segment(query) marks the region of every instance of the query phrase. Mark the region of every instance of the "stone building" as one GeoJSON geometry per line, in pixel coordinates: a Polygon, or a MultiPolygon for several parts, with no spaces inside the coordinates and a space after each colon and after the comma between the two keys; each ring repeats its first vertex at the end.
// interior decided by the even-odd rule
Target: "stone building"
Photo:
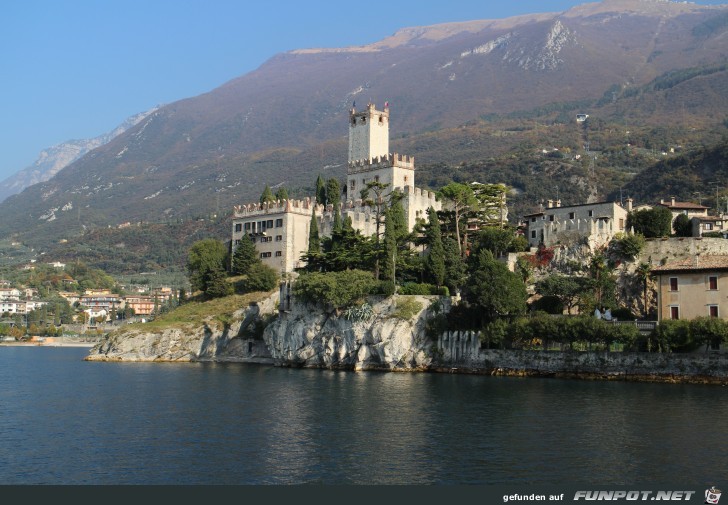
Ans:
{"type": "Polygon", "coordinates": [[[592,248],[607,244],[617,233],[626,231],[627,214],[632,210],[632,200],[628,199],[625,208],[616,202],[602,202],[561,207],[561,200],[548,200],[546,208],[539,212],[524,216],[524,223],[526,227],[526,237],[531,247],[536,247],[542,243],[548,247],[561,243],[575,243],[582,240],[592,248]]]}
{"type": "MultiPolygon", "coordinates": [[[[389,152],[389,107],[385,104],[384,110],[379,110],[371,103],[362,111],[350,110],[348,161],[346,184],[343,189],[343,201],[338,210],[342,216],[342,221],[350,216],[353,228],[370,237],[376,231],[375,209],[362,200],[361,192],[371,181],[387,185],[381,195],[384,200],[394,190],[401,191],[408,230],[412,231],[418,218],[426,219],[426,211],[430,207],[440,210],[441,206],[434,193],[415,187],[415,170],[414,157],[389,152]]],[[[309,197],[301,200],[288,200],[262,204],[256,203],[233,207],[232,234],[233,247],[246,238],[253,240],[263,262],[279,272],[290,272],[305,265],[300,258],[308,249],[308,241],[312,214],[316,216],[318,229],[321,236],[331,236],[335,208],[330,205],[326,207],[315,203],[315,198],[309,197]]]]}

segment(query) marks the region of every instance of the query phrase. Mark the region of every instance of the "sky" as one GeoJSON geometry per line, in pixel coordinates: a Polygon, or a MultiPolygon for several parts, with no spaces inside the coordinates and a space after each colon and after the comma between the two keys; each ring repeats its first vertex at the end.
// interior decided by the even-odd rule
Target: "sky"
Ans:
{"type": "MultiPolygon", "coordinates": [[[[42,149],[73,139],[92,138],[112,130],[130,116],[156,106],[202,94],[253,70],[278,53],[299,48],[360,46],[381,40],[401,28],[469,20],[504,18],[520,14],[563,11],[586,1],[572,0],[455,0],[441,1],[407,0],[366,0],[359,9],[350,8],[351,3],[333,0],[123,0],[4,0],[0,5],[0,181],[33,163],[42,149]]],[[[722,4],[728,0],[697,0],[697,4],[722,4]]]]}

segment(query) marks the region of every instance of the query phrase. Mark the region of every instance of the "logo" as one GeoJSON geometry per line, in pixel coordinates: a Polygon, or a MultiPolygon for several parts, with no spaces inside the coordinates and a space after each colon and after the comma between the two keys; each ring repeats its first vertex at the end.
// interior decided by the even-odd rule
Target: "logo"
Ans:
{"type": "Polygon", "coordinates": [[[710,487],[712,488],[705,491],[705,504],[717,505],[719,501],[721,494],[721,490],[716,489],[715,487],[710,487]]]}

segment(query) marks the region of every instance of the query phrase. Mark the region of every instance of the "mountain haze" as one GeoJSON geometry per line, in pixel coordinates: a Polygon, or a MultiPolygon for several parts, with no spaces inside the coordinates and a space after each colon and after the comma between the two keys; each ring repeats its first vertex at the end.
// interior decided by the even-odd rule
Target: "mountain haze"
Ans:
{"type": "Polygon", "coordinates": [[[112,139],[137,124],[157,108],[149,111],[133,115],[111,131],[92,139],[70,140],[42,150],[37,159],[32,165],[23,169],[11,176],[0,182],[0,202],[11,195],[19,193],[29,186],[49,180],[58,172],[92,150],[107,143],[112,139]]]}
{"type": "MultiPolygon", "coordinates": [[[[298,188],[312,185],[318,174],[341,177],[345,174],[348,112],[354,102],[362,109],[369,100],[379,105],[390,101],[392,150],[414,155],[427,181],[442,181],[457,166],[507,154],[515,146],[552,141],[550,127],[538,128],[551,110],[572,116],[586,107],[591,116],[657,128],[667,119],[678,131],[719,131],[728,113],[728,7],[642,0],[607,0],[579,6],[563,13],[536,14],[512,18],[406,28],[377,43],[360,47],[297,50],[274,56],[260,67],[203,95],[159,107],[132,128],[58,172],[53,179],[33,186],[0,204],[0,236],[14,234],[26,240],[69,238],[84,229],[133,221],[172,222],[210,213],[227,213],[232,205],[258,199],[264,185],[298,188]]],[[[588,165],[574,165],[564,174],[575,199],[606,194],[624,181],[588,180],[588,165]]],[[[584,142],[607,142],[607,133],[588,132],[573,124],[555,127],[577,150],[584,142]]],[[[532,193],[525,174],[517,197],[525,207],[546,194],[532,193]]],[[[622,142],[625,132],[611,133],[622,142]]],[[[504,171],[497,181],[511,177],[504,171]]]]}

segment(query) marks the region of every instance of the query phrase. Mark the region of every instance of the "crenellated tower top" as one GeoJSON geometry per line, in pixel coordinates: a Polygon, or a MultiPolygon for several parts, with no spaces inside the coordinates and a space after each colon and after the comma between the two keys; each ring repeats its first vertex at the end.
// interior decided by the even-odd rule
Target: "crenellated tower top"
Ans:
{"type": "Polygon", "coordinates": [[[350,110],[349,121],[349,139],[348,162],[351,163],[360,160],[367,160],[389,154],[389,108],[387,103],[382,111],[376,109],[374,104],[368,103],[366,109],[360,112],[356,111],[355,106],[350,110]]]}

